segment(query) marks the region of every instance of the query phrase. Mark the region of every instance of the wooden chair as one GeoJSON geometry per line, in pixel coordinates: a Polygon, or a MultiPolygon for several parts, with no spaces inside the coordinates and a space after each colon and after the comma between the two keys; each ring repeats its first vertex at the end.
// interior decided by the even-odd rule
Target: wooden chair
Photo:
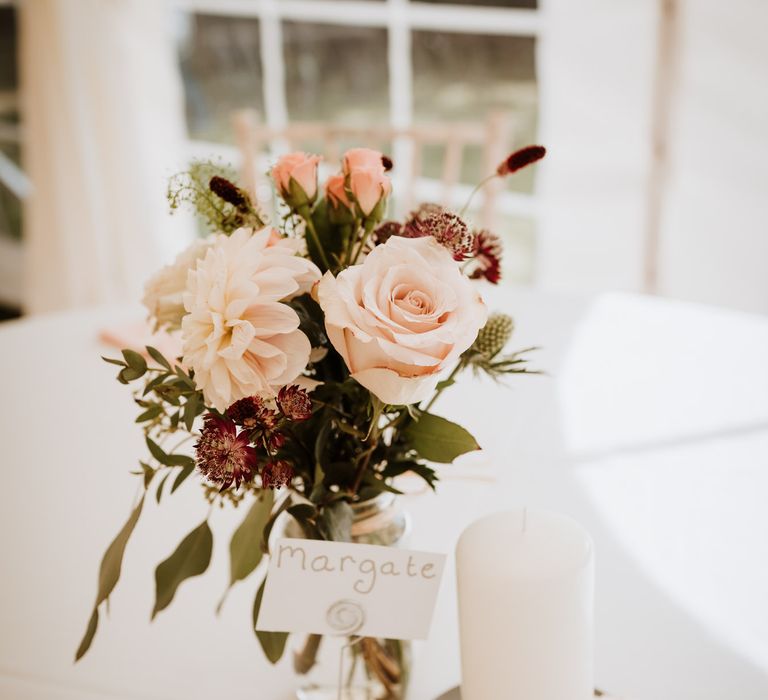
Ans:
{"type": "MultiPolygon", "coordinates": [[[[492,173],[510,149],[510,129],[508,116],[501,112],[491,112],[485,122],[456,122],[416,125],[405,128],[386,126],[355,127],[319,122],[294,122],[281,129],[273,129],[262,123],[254,110],[241,110],[234,113],[232,118],[237,145],[242,157],[241,175],[245,184],[263,206],[268,203],[263,195],[267,190],[268,168],[278,155],[293,150],[307,150],[310,143],[313,151],[323,156],[325,166],[331,173],[339,171],[342,151],[355,146],[378,148],[391,155],[395,166],[392,173],[397,201],[397,214],[402,215],[426,199],[451,207],[460,207],[467,192],[466,185],[460,193],[459,180],[467,146],[479,146],[482,151],[483,173],[492,173]],[[444,148],[439,189],[428,198],[419,193],[424,182],[422,169],[424,147],[439,146],[444,148]]],[[[482,213],[478,223],[490,228],[494,225],[500,182],[493,180],[478,196],[475,204],[480,204],[482,213]]]]}

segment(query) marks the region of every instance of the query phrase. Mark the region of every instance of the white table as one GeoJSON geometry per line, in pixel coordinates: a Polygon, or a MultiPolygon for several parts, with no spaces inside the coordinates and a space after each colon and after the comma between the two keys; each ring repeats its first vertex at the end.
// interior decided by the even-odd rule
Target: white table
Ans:
{"type": "MultiPolygon", "coordinates": [[[[496,293],[497,304],[515,315],[519,329],[513,345],[542,344],[537,361],[549,377],[520,377],[509,390],[467,380],[435,408],[472,429],[486,451],[440,471],[444,479],[437,496],[421,493],[404,499],[415,520],[413,546],[450,552],[463,526],[484,511],[519,505],[546,507],[573,514],[593,532],[597,547],[597,673],[599,686],[632,700],[766,700],[768,690],[768,319],[685,304],[617,294],[578,301],[507,289],[496,293]]],[[[218,621],[213,609],[227,582],[227,535],[238,517],[224,511],[212,516],[216,539],[213,564],[206,575],[183,584],[172,606],[150,625],[154,567],[204,515],[206,509],[192,478],[160,508],[148,504],[126,553],[122,576],[89,655],[76,667],[71,662],[92,606],[99,558],[127,515],[137,482],[128,473],[144,450],[128,389],[113,381],[113,370],[97,358],[106,351],[96,340],[98,329],[136,314],[134,310],[103,309],[48,316],[0,325],[1,428],[0,557],[3,566],[0,605],[0,698],[30,700],[183,699],[209,698],[287,700],[293,686],[288,662],[269,668],[249,627],[255,577],[235,587],[218,621]]],[[[450,566],[442,587],[431,641],[417,646],[413,699],[430,700],[459,681],[453,574],[450,566]]]]}

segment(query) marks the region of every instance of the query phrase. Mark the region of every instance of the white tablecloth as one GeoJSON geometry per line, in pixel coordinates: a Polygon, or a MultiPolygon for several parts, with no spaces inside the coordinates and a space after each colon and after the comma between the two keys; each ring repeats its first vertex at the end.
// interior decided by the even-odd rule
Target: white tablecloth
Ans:
{"type": "MultiPolygon", "coordinates": [[[[493,300],[516,317],[518,330],[512,346],[542,345],[536,362],[549,376],[516,378],[505,388],[467,379],[434,407],[472,430],[486,451],[442,470],[438,494],[422,493],[403,499],[414,518],[413,547],[451,552],[462,527],[483,512],[522,505],[551,508],[573,514],[593,532],[597,548],[597,681],[601,688],[634,700],[766,700],[768,691],[768,319],[680,303],[624,295],[572,300],[507,289],[494,291],[493,300]]],[[[0,603],[0,697],[26,700],[193,699],[209,698],[287,700],[294,685],[287,659],[274,669],[265,662],[249,625],[256,576],[236,586],[218,620],[213,610],[227,583],[227,537],[240,514],[214,513],[215,557],[207,574],[183,584],[173,604],[150,625],[154,568],[207,511],[192,478],[160,508],[149,502],[126,552],[123,574],[88,656],[76,666],[71,662],[92,606],[100,554],[127,517],[137,484],[129,473],[145,450],[128,389],[113,380],[113,368],[99,361],[98,329],[137,315],[136,310],[101,309],[42,317],[0,325],[0,353],[2,489],[0,493],[0,560],[3,564],[0,603]]],[[[417,644],[413,700],[430,700],[459,682],[452,561],[442,586],[430,642],[417,644]]]]}

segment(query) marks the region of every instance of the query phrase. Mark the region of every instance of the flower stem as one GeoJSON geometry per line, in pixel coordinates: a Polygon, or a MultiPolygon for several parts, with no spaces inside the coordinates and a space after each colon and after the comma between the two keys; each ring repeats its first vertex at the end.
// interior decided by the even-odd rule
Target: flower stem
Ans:
{"type": "Polygon", "coordinates": [[[372,217],[365,220],[364,229],[364,234],[353,258],[350,262],[350,265],[354,265],[357,261],[362,252],[375,225],[375,221],[372,217]]]}
{"type": "Polygon", "coordinates": [[[477,192],[481,189],[492,180],[497,177],[498,177],[497,173],[493,173],[482,180],[477,184],[470,194],[469,197],[459,213],[459,217],[463,217],[468,208],[477,192]]]}
{"type": "Polygon", "coordinates": [[[359,230],[361,225],[361,221],[356,218],[352,226],[352,230],[350,233],[349,240],[345,256],[344,267],[349,266],[351,261],[357,236],[359,230]]]}
{"type": "Polygon", "coordinates": [[[370,425],[365,440],[368,444],[368,448],[360,455],[358,464],[352,488],[352,493],[357,494],[361,484],[372,455],[377,446],[380,432],[378,425],[379,420],[383,412],[385,405],[379,398],[371,394],[371,406],[372,412],[370,425]]]}
{"type": "Polygon", "coordinates": [[[322,262],[326,269],[326,270],[330,270],[331,266],[321,243],[313,222],[311,217],[311,213],[308,206],[301,206],[298,211],[299,215],[304,219],[307,229],[314,244],[317,249],[322,262]]]}

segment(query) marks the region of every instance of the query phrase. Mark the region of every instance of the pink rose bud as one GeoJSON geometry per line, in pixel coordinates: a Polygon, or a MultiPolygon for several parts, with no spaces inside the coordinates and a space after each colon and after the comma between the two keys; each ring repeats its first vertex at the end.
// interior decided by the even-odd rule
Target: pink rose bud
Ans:
{"type": "Polygon", "coordinates": [[[320,157],[316,155],[309,155],[303,152],[295,152],[284,155],[280,158],[272,169],[271,174],[280,195],[292,209],[311,204],[317,196],[317,169],[320,157]]]}
{"type": "Polygon", "coordinates": [[[385,170],[382,153],[373,149],[361,148],[349,149],[344,155],[343,160],[343,171],[346,176],[356,170],[372,170],[379,173],[384,174],[385,170]]]}
{"type": "Polygon", "coordinates": [[[345,188],[345,178],[343,174],[338,174],[328,178],[325,186],[326,192],[326,196],[332,205],[336,209],[343,207],[351,210],[353,206],[348,197],[345,188]]]}
{"type": "Polygon", "coordinates": [[[391,190],[391,181],[387,176],[372,169],[360,169],[351,171],[349,178],[349,186],[362,215],[369,217],[381,200],[387,197],[391,190]]]}

